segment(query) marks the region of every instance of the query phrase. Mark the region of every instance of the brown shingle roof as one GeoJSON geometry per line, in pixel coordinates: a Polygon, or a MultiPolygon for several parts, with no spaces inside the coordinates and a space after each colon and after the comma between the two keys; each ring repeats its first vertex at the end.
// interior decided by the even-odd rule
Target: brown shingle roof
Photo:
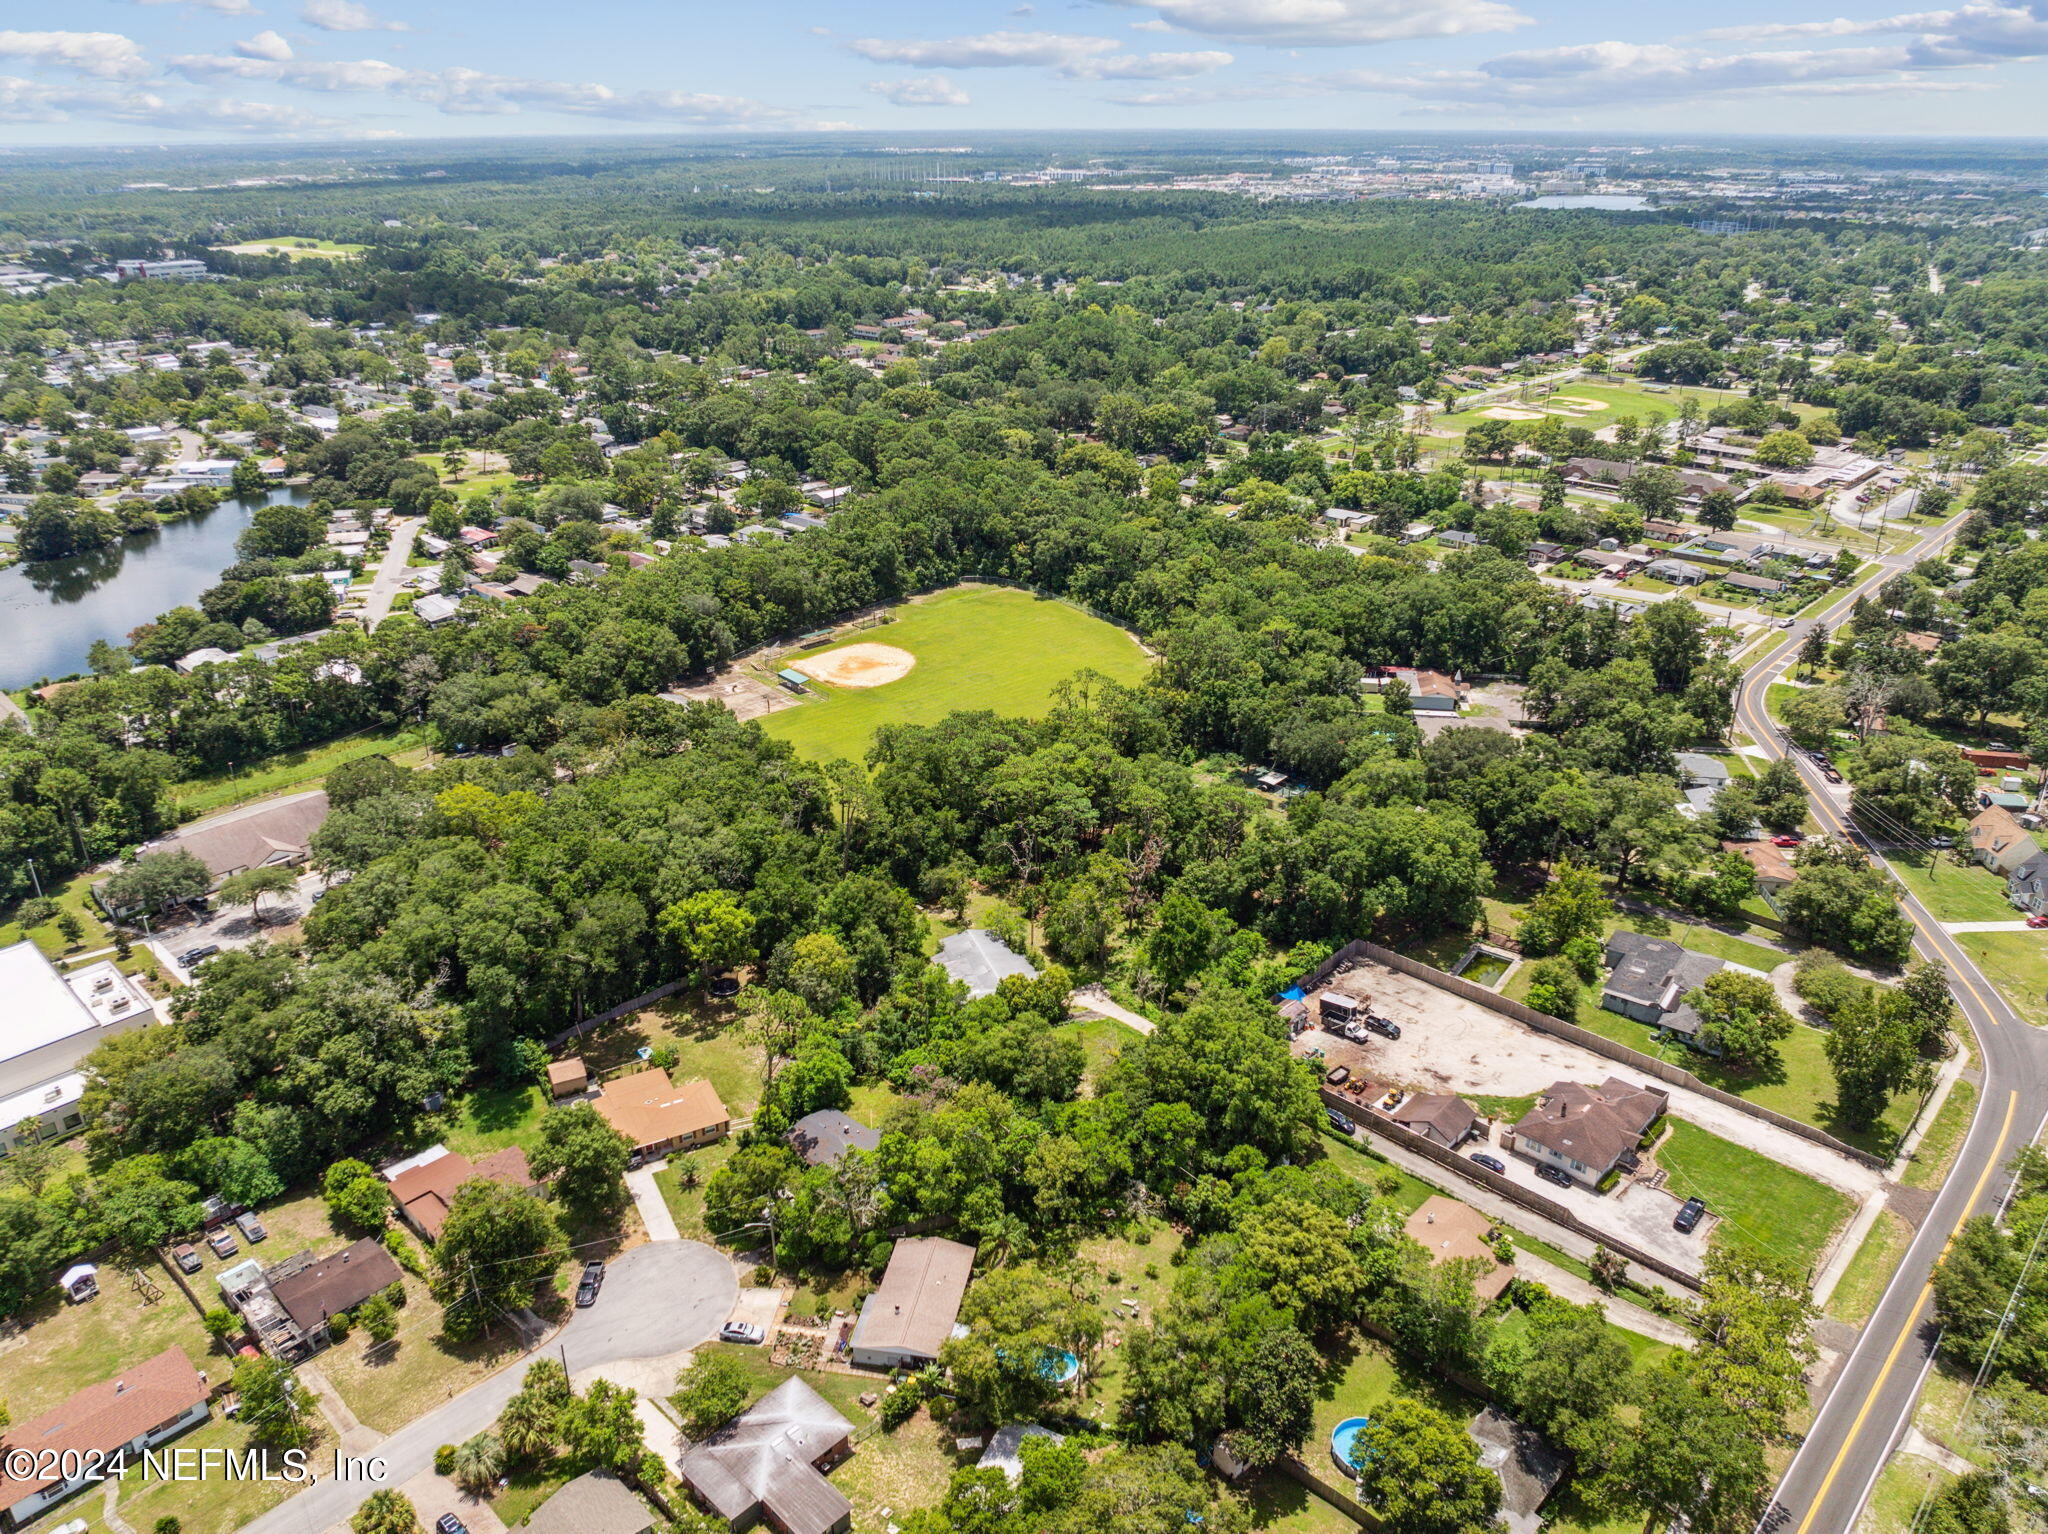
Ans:
{"type": "Polygon", "coordinates": [[[655,1145],[701,1133],[729,1123],[729,1113],[709,1081],[697,1079],[674,1085],[663,1069],[653,1067],[606,1082],[593,1106],[606,1120],[636,1146],[655,1145]]]}
{"type": "MultiPolygon", "coordinates": [[[[6,1429],[0,1436],[7,1449],[25,1451],[36,1456],[55,1455],[54,1464],[61,1469],[63,1455],[113,1451],[156,1428],[174,1420],[207,1398],[207,1389],[188,1357],[175,1346],[110,1379],[84,1388],[49,1412],[6,1429]]],[[[70,1477],[60,1474],[44,1476],[32,1474],[26,1477],[6,1476],[4,1496],[8,1507],[70,1477]]]]}
{"type": "Polygon", "coordinates": [[[1642,1087],[1611,1077],[1597,1089],[1577,1082],[1556,1082],[1514,1128],[1515,1134],[1604,1173],[1635,1145],[1649,1125],[1663,1114],[1669,1095],[1658,1089],[1642,1087]]]}
{"type": "Polygon", "coordinates": [[[384,1246],[374,1238],[365,1238],[286,1277],[273,1279],[270,1291],[300,1332],[314,1333],[332,1316],[351,1309],[367,1298],[402,1279],[401,1271],[384,1246]]]}
{"type": "Polygon", "coordinates": [[[533,1512],[524,1525],[530,1534],[649,1534],[657,1522],[647,1506],[611,1474],[595,1470],[570,1481],[533,1512]]]}
{"type": "Polygon", "coordinates": [[[852,1341],[854,1349],[877,1349],[934,1358],[952,1332],[971,1274],[975,1253],[974,1247],[939,1238],[911,1238],[897,1242],[880,1286],[865,1300],[852,1341]]]}
{"type": "Polygon", "coordinates": [[[1513,1266],[1501,1262],[1486,1238],[1494,1222],[1470,1206],[1442,1195],[1432,1195],[1412,1212],[1405,1225],[1406,1233],[1428,1252],[1433,1265],[1461,1258],[1477,1259],[1488,1266],[1473,1282],[1474,1295],[1490,1304],[1514,1278],[1513,1266]]]}
{"type": "Polygon", "coordinates": [[[501,1182],[525,1188],[534,1184],[523,1149],[511,1145],[475,1162],[454,1151],[406,1171],[391,1182],[391,1193],[411,1221],[431,1239],[438,1239],[458,1188],[474,1178],[501,1182]]]}
{"type": "Polygon", "coordinates": [[[147,850],[185,850],[199,858],[216,880],[240,870],[296,860],[305,855],[312,836],[329,814],[328,795],[322,790],[280,800],[166,836],[147,850]]]}
{"type": "Polygon", "coordinates": [[[1455,1147],[1469,1134],[1478,1117],[1476,1109],[1455,1095],[1419,1093],[1413,1095],[1389,1114],[1393,1121],[1448,1147],[1455,1147]]]}

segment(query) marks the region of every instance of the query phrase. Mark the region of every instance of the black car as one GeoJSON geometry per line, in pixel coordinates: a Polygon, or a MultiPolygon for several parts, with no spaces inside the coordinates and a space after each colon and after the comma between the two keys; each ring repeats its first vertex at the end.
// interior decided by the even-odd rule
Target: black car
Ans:
{"type": "Polygon", "coordinates": [[[1688,1199],[1674,1218],[1673,1227],[1678,1232],[1688,1234],[1694,1231],[1707,1210],[1707,1205],[1703,1199],[1694,1197],[1688,1199]]]}
{"type": "Polygon", "coordinates": [[[466,1527],[453,1513],[443,1513],[437,1520],[435,1526],[435,1534],[468,1534],[466,1527]]]}
{"type": "Polygon", "coordinates": [[[1356,1126],[1349,1117],[1333,1109],[1328,1109],[1325,1114],[1331,1128],[1341,1134],[1348,1136],[1354,1134],[1356,1126]]]}
{"type": "Polygon", "coordinates": [[[1365,1026],[1372,1031],[1390,1040],[1398,1040],[1401,1036],[1400,1026],[1390,1020],[1376,1016],[1368,1016],[1365,1020],[1365,1026]]]}
{"type": "Polygon", "coordinates": [[[199,963],[221,952],[219,945],[209,944],[190,949],[179,955],[178,960],[181,967],[189,970],[199,963]]]}
{"type": "Polygon", "coordinates": [[[1551,1165],[1538,1163],[1534,1169],[1538,1177],[1564,1188],[1571,1188],[1575,1185],[1570,1175],[1561,1169],[1551,1165]]]}
{"type": "Polygon", "coordinates": [[[1468,1158],[1474,1163],[1496,1174],[1505,1174],[1507,1169],[1504,1163],[1499,1159],[1488,1154],[1480,1153],[1474,1153],[1468,1158]]]}
{"type": "Polygon", "coordinates": [[[602,1260],[593,1259],[586,1262],[578,1285],[575,1303],[578,1308],[587,1308],[595,1302],[604,1279],[605,1265],[602,1260]]]}

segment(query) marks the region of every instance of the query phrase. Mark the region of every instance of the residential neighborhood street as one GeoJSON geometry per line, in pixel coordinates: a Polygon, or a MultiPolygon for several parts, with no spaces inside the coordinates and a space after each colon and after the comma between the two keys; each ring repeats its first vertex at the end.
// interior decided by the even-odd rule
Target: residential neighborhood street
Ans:
{"type": "Polygon", "coordinates": [[[389,613],[396,596],[409,573],[408,563],[418,534],[424,525],[424,519],[412,518],[394,523],[391,533],[390,543],[378,568],[368,596],[363,618],[364,628],[373,630],[389,613]]]}

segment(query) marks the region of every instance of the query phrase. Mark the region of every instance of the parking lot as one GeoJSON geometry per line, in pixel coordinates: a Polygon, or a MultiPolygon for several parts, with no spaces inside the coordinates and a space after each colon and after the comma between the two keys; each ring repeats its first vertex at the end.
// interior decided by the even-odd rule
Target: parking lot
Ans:
{"type": "Polygon", "coordinates": [[[223,909],[215,898],[212,909],[189,920],[167,922],[152,918],[149,945],[174,976],[183,983],[190,978],[180,956],[198,947],[243,948],[298,924],[326,885],[326,878],[318,872],[302,870],[291,890],[264,896],[255,917],[247,904],[223,909]]]}

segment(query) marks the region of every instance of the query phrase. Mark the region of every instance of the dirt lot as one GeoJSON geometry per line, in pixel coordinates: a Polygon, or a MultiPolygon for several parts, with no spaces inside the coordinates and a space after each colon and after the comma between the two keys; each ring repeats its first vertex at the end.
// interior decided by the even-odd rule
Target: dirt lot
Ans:
{"type": "MultiPolygon", "coordinates": [[[[1614,1076],[1669,1090],[1671,1112],[1727,1139],[1863,1199],[1879,1189],[1881,1172],[1701,1095],[1635,1073],[1600,1055],[1531,1028],[1404,974],[1367,963],[1340,975],[1328,988],[1368,1001],[1373,1011],[1401,1025],[1398,1042],[1373,1035],[1360,1045],[1311,1029],[1295,1043],[1298,1053],[1321,1047],[1327,1061],[1383,1086],[1495,1098],[1527,1097],[1562,1079],[1598,1083],[1614,1076]]],[[[1688,1238],[1669,1229],[1676,1202],[1662,1190],[1636,1184],[1605,1198],[1589,1189],[1561,1189],[1535,1178],[1530,1163],[1501,1149],[1502,1126],[1489,1133],[1491,1152],[1508,1165],[1511,1178],[1570,1204],[1591,1223],[1612,1229],[1616,1236],[1695,1268],[1703,1260],[1711,1218],[1688,1238]]]]}

